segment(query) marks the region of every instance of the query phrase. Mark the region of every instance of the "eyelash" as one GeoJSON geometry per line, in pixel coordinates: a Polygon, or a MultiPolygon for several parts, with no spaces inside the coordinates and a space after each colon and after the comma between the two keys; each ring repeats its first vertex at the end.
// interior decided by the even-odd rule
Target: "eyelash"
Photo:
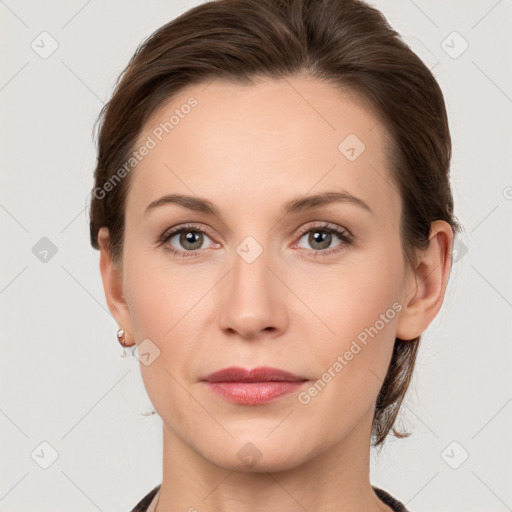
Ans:
{"type": "MultiPolygon", "coordinates": [[[[325,223],[320,225],[306,227],[299,232],[299,240],[306,234],[312,231],[322,231],[334,234],[343,242],[334,248],[322,250],[316,250],[312,249],[315,259],[320,253],[322,257],[344,250],[344,246],[349,246],[354,243],[355,237],[350,232],[334,227],[329,224],[325,223]]],[[[211,238],[207,232],[192,225],[184,225],[164,233],[159,240],[160,245],[166,244],[174,235],[189,231],[203,234],[211,238]]],[[[169,244],[165,249],[176,255],[182,255],[182,257],[189,257],[198,255],[203,249],[198,249],[194,251],[183,251],[176,249],[169,244]]]]}

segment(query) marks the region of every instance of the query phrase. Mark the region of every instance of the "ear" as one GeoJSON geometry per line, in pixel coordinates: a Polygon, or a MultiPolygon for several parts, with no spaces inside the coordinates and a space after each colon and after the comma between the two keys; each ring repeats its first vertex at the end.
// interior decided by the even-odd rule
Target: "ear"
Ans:
{"type": "Polygon", "coordinates": [[[133,334],[128,306],[125,298],[123,294],[122,277],[123,279],[122,270],[115,267],[109,247],[109,233],[108,228],[104,227],[99,229],[98,237],[98,241],[100,248],[100,268],[106,300],[110,311],[120,327],[126,332],[126,345],[133,345],[132,341],[134,341],[133,334]]]}
{"type": "Polygon", "coordinates": [[[440,220],[432,222],[428,248],[418,253],[418,264],[415,270],[409,272],[401,302],[403,306],[397,325],[396,337],[405,340],[411,340],[421,335],[433,320],[440,309],[443,302],[452,262],[453,230],[447,222],[440,220]]]}

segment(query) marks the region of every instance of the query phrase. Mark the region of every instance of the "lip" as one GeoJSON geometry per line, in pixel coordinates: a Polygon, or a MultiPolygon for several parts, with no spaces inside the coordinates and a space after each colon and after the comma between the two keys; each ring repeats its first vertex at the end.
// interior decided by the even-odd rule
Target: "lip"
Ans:
{"type": "Polygon", "coordinates": [[[209,389],[229,401],[241,405],[258,405],[273,401],[295,391],[303,385],[308,379],[277,368],[267,367],[259,367],[249,370],[239,367],[229,367],[210,374],[201,380],[206,383],[209,389]]]}
{"type": "Polygon", "coordinates": [[[258,367],[248,370],[241,367],[229,367],[210,374],[202,379],[200,379],[209,382],[243,382],[247,383],[256,382],[270,382],[274,381],[287,382],[293,382],[309,380],[305,378],[277,368],[267,367],[258,367]]]}

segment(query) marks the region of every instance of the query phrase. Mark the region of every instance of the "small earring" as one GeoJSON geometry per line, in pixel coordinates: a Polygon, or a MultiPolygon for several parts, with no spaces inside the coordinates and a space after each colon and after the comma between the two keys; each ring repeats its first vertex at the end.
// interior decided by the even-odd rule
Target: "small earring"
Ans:
{"type": "Polygon", "coordinates": [[[126,333],[123,329],[119,329],[117,332],[117,337],[120,344],[124,347],[128,346],[125,343],[126,333]]]}

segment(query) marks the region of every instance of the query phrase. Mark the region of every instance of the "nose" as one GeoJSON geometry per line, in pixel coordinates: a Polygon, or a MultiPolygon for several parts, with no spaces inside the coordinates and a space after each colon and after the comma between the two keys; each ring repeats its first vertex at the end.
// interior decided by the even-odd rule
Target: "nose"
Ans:
{"type": "Polygon", "coordinates": [[[235,253],[231,272],[226,277],[222,292],[219,319],[220,328],[232,336],[237,334],[244,339],[271,338],[277,337],[286,330],[288,318],[285,307],[285,295],[286,289],[276,275],[278,273],[270,261],[269,253],[265,250],[253,261],[235,253]]]}

